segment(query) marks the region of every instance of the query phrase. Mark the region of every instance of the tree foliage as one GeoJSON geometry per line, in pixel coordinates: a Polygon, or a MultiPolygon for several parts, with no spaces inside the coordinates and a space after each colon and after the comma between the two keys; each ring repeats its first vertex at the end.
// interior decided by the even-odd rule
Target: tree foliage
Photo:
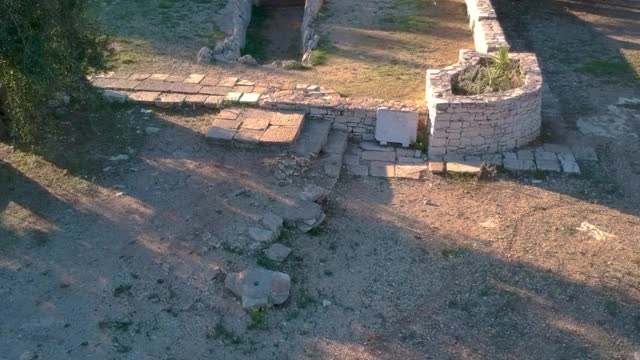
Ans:
{"type": "Polygon", "coordinates": [[[86,76],[94,71],[107,69],[108,39],[101,32],[95,21],[88,16],[85,0],[0,0],[0,121],[18,141],[28,141],[34,132],[46,122],[46,103],[56,92],[79,93],[88,85],[86,76]]]}

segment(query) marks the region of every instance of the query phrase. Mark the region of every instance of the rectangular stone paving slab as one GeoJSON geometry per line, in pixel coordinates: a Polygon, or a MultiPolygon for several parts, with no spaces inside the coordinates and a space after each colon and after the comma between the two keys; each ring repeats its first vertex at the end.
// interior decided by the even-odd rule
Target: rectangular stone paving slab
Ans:
{"type": "Polygon", "coordinates": [[[200,91],[201,94],[215,95],[224,96],[229,92],[229,88],[222,87],[216,86],[204,86],[200,91]]]}
{"type": "Polygon", "coordinates": [[[202,86],[197,84],[184,83],[179,83],[175,82],[177,83],[172,83],[169,90],[172,92],[178,93],[193,94],[198,94],[199,92],[202,88],[202,86]]]}
{"type": "Polygon", "coordinates": [[[234,137],[234,140],[241,143],[258,144],[265,130],[263,130],[240,129],[234,137]]]}
{"type": "Polygon", "coordinates": [[[219,96],[208,96],[204,104],[206,106],[204,107],[213,108],[220,108],[222,105],[224,98],[225,97],[219,96]]]}
{"type": "Polygon", "coordinates": [[[240,100],[240,103],[250,104],[254,104],[258,103],[259,100],[261,95],[258,93],[250,92],[248,93],[243,93],[243,94],[240,100]]]}
{"type": "Polygon", "coordinates": [[[188,105],[196,105],[194,106],[204,105],[208,97],[207,95],[187,95],[185,99],[185,103],[188,105]]]}
{"type": "Polygon", "coordinates": [[[165,79],[165,81],[172,82],[182,82],[185,80],[185,76],[177,75],[172,75],[165,79]]]}
{"type": "Polygon", "coordinates": [[[241,108],[239,109],[224,109],[214,117],[211,128],[212,134],[216,136],[219,140],[225,140],[231,142],[229,138],[229,133],[220,130],[229,130],[234,132],[232,139],[235,142],[245,145],[249,144],[256,145],[260,144],[265,145],[272,145],[276,146],[291,145],[297,140],[303,125],[304,114],[300,113],[282,112],[263,109],[247,108],[241,108]],[[288,124],[286,125],[275,125],[277,124],[288,124]]]}
{"type": "Polygon", "coordinates": [[[209,127],[206,137],[211,140],[215,142],[221,143],[225,143],[231,141],[234,137],[236,135],[236,131],[234,130],[215,127],[209,127]]]}
{"type": "Polygon", "coordinates": [[[239,79],[236,77],[229,77],[224,79],[223,79],[216,85],[226,87],[231,87],[235,86],[239,79]]]}
{"type": "Polygon", "coordinates": [[[183,81],[186,83],[198,84],[204,79],[205,75],[203,74],[191,74],[183,81]]]}
{"type": "Polygon", "coordinates": [[[123,90],[132,90],[140,84],[140,81],[130,80],[125,79],[103,78],[97,78],[92,81],[97,86],[104,88],[123,90]]]}
{"type": "Polygon", "coordinates": [[[220,80],[221,79],[209,76],[206,76],[200,83],[201,85],[206,86],[214,86],[218,84],[220,80]]]}
{"type": "Polygon", "coordinates": [[[166,108],[181,107],[184,102],[186,98],[186,95],[182,94],[168,93],[164,93],[160,95],[155,101],[155,105],[162,108],[166,108]]]}
{"type": "Polygon", "coordinates": [[[393,162],[397,159],[396,158],[395,152],[391,151],[392,152],[380,151],[363,151],[362,155],[362,159],[365,160],[376,161],[393,162]]]}
{"type": "Polygon", "coordinates": [[[152,80],[158,80],[163,81],[167,79],[171,75],[165,74],[153,74],[147,79],[152,80]]]}
{"type": "Polygon", "coordinates": [[[166,92],[170,90],[172,83],[164,81],[157,80],[147,79],[138,84],[135,89],[143,91],[151,91],[166,92]]]}
{"type": "Polygon", "coordinates": [[[290,144],[294,142],[299,134],[300,128],[280,126],[270,126],[264,133],[261,138],[261,143],[264,143],[266,145],[279,145],[290,144]]]}
{"type": "Polygon", "coordinates": [[[137,102],[144,104],[154,104],[156,99],[160,96],[160,92],[138,91],[133,93],[128,98],[132,100],[132,101],[137,102]]]}
{"type": "Polygon", "coordinates": [[[242,97],[242,93],[240,92],[230,92],[228,93],[227,93],[224,99],[225,102],[239,102],[241,97],[242,97]]]}

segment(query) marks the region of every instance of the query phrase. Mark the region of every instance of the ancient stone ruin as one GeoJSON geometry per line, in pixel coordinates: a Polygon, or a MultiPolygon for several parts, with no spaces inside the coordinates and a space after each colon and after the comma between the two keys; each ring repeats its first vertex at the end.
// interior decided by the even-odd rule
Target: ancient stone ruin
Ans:
{"type": "MultiPolygon", "coordinates": [[[[302,11],[299,19],[300,49],[302,56],[299,60],[306,65],[311,65],[312,50],[318,46],[319,37],[313,26],[314,22],[323,4],[323,0],[230,0],[224,11],[232,20],[232,26],[226,31],[227,35],[223,40],[219,41],[213,49],[205,47],[200,50],[197,55],[197,61],[206,63],[215,62],[222,62],[227,63],[238,62],[248,65],[258,65],[250,54],[242,55],[242,51],[245,47],[246,43],[247,30],[250,24],[252,16],[252,9],[256,7],[275,8],[300,7],[302,11]]],[[[296,60],[294,59],[278,59],[282,60],[296,60]]]]}

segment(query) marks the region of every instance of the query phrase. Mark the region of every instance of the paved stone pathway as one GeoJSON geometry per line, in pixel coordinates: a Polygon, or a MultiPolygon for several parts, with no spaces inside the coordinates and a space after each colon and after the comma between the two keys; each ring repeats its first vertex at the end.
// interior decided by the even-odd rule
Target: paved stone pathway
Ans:
{"type": "Polygon", "coordinates": [[[207,138],[215,142],[222,143],[232,143],[244,145],[254,145],[279,146],[292,145],[297,139],[304,122],[304,114],[296,112],[285,112],[252,108],[238,109],[229,108],[223,110],[215,116],[212,125],[209,129],[207,134],[207,138]]]}
{"type": "Polygon", "coordinates": [[[321,156],[321,167],[331,179],[336,180],[343,166],[351,175],[419,179],[428,171],[435,173],[455,172],[479,173],[483,164],[495,165],[514,172],[542,171],[580,174],[579,161],[597,161],[594,149],[586,147],[574,148],[562,145],[548,144],[502,153],[479,156],[446,156],[430,157],[424,152],[392,145],[382,146],[374,142],[376,110],[380,108],[416,112],[426,121],[428,117],[426,107],[394,101],[389,103],[378,99],[350,99],[318,85],[300,84],[289,87],[257,82],[236,77],[216,78],[200,74],[185,76],[139,73],[109,73],[92,79],[94,85],[103,89],[105,98],[118,102],[131,102],[167,108],[177,108],[185,106],[200,106],[223,110],[215,116],[207,135],[213,142],[242,145],[269,145],[292,146],[293,153],[306,157],[321,156]],[[346,147],[347,138],[362,142],[346,147]],[[332,145],[329,139],[338,139],[332,145]]]}

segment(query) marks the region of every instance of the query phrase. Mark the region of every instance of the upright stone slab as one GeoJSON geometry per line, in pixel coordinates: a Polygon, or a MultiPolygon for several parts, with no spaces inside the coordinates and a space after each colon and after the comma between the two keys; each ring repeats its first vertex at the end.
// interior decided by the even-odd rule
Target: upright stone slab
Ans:
{"type": "Polygon", "coordinates": [[[377,110],[376,130],[375,135],[376,140],[385,145],[388,143],[398,143],[405,147],[409,147],[410,144],[416,142],[418,126],[418,112],[406,111],[391,110],[382,108],[377,110]]]}

